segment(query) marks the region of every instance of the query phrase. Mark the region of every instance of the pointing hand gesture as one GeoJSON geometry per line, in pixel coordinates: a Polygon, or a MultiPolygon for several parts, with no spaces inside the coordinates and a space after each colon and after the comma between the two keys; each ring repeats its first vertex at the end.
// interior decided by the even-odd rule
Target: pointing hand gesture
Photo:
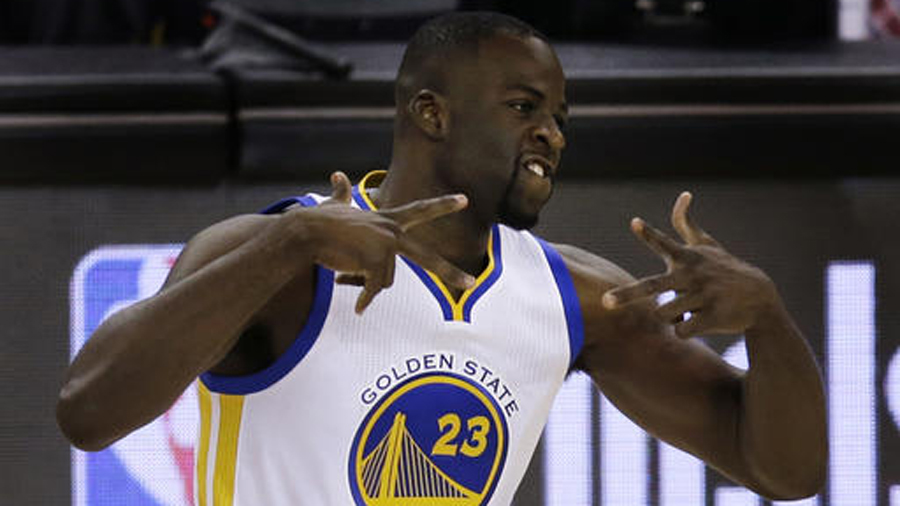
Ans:
{"type": "Polygon", "coordinates": [[[414,201],[402,206],[370,212],[361,211],[350,206],[352,187],[346,175],[341,172],[331,174],[332,197],[315,208],[308,209],[307,225],[314,228],[321,240],[316,242],[314,261],[338,272],[337,283],[363,286],[355,307],[356,313],[362,313],[380,291],[391,286],[394,278],[395,256],[398,252],[453,286],[464,290],[474,284],[474,278],[450,263],[430,248],[408,235],[410,229],[445,215],[459,211],[466,207],[468,201],[464,195],[451,195],[414,201]]]}
{"type": "Polygon", "coordinates": [[[666,272],[641,279],[631,284],[610,290],[603,295],[602,302],[607,309],[614,309],[648,297],[654,297],[664,292],[673,291],[677,294],[674,299],[658,307],[654,312],[662,321],[673,323],[677,336],[685,338],[700,334],[715,335],[738,335],[755,324],[762,311],[778,301],[778,296],[774,285],[765,273],[730,254],[713,238],[693,222],[688,211],[693,195],[684,191],[675,202],[671,218],[672,225],[684,243],[680,243],[637,217],[630,222],[633,233],[665,261],[666,272]],[[685,320],[684,315],[689,312],[691,316],[685,320]]]}

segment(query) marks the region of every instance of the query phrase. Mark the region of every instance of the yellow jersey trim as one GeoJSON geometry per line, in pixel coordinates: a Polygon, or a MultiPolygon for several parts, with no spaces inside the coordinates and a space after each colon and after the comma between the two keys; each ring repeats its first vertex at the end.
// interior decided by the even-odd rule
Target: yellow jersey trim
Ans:
{"type": "Polygon", "coordinates": [[[214,506],[233,506],[238,440],[244,400],[243,396],[219,394],[220,418],[214,478],[213,488],[214,494],[214,506]]]}
{"type": "MultiPolygon", "coordinates": [[[[488,238],[488,264],[477,278],[473,286],[463,292],[457,301],[443,281],[434,273],[425,269],[419,268],[431,281],[443,297],[443,303],[449,307],[451,319],[455,321],[468,321],[468,311],[466,305],[470,300],[474,304],[473,293],[483,293],[487,287],[481,287],[489,280],[494,281],[499,273],[497,272],[498,262],[495,256],[495,236],[500,235],[495,226],[488,238]]],[[[357,193],[362,201],[362,208],[376,212],[378,208],[370,196],[368,190],[372,188],[377,188],[386,176],[387,171],[381,170],[375,170],[366,174],[357,186],[357,193]]]]}

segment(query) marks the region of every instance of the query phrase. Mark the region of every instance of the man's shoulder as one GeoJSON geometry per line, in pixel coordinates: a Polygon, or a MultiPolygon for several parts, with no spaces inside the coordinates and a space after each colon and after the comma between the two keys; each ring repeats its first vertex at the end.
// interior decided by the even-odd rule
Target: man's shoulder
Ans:
{"type": "Polygon", "coordinates": [[[188,244],[188,247],[217,250],[233,248],[236,243],[240,243],[258,233],[262,227],[266,226],[287,211],[304,207],[314,207],[329,197],[310,192],[281,198],[259,209],[222,220],[202,230],[193,237],[188,244]]]}
{"type": "Polygon", "coordinates": [[[261,214],[241,214],[226,219],[216,223],[202,230],[193,237],[189,243],[209,245],[213,245],[223,242],[231,242],[237,240],[242,240],[258,232],[260,228],[273,220],[273,216],[261,214]]]}
{"type": "MultiPolygon", "coordinates": [[[[547,250],[552,251],[551,255],[558,256],[562,261],[576,285],[584,285],[585,290],[593,290],[600,289],[607,290],[616,286],[633,282],[635,278],[626,271],[610,260],[575,245],[551,242],[529,230],[519,230],[500,224],[501,229],[505,229],[511,234],[528,242],[537,241],[547,254],[547,250]],[[532,237],[531,241],[525,237],[532,237]]],[[[583,292],[579,286],[579,293],[583,292]]]]}
{"type": "Polygon", "coordinates": [[[620,285],[632,282],[634,278],[626,271],[613,262],[599,255],[574,245],[559,243],[549,243],[562,258],[576,283],[591,285],[591,289],[600,289],[605,290],[620,285]]]}

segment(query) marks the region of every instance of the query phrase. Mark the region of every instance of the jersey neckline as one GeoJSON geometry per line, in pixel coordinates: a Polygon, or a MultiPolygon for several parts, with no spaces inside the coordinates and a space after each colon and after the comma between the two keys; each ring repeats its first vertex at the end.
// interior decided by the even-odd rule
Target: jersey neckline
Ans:
{"type": "MultiPolygon", "coordinates": [[[[400,256],[426,287],[440,305],[445,321],[453,321],[471,323],[471,311],[475,304],[499,278],[503,269],[502,262],[500,230],[498,225],[494,224],[491,229],[491,233],[488,240],[488,263],[485,268],[477,277],[474,285],[462,293],[458,300],[454,298],[451,292],[438,276],[416,264],[404,256],[400,256]]],[[[369,195],[368,190],[378,187],[383,180],[387,172],[383,170],[376,170],[368,173],[353,189],[352,194],[355,202],[361,209],[369,211],[378,211],[377,207],[369,195]]]]}

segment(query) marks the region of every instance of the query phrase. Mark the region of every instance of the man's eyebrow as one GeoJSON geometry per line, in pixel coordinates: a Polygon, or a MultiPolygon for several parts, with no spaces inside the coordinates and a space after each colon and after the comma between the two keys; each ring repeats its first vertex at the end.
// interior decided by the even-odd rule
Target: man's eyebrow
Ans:
{"type": "Polygon", "coordinates": [[[517,90],[524,91],[537,96],[538,98],[543,99],[545,98],[545,94],[539,90],[529,85],[521,83],[514,84],[507,85],[507,90],[517,90]]]}
{"type": "MultiPolygon", "coordinates": [[[[517,90],[524,91],[533,95],[542,100],[546,99],[546,95],[541,91],[529,85],[522,83],[517,83],[515,84],[511,84],[506,87],[507,90],[517,90]]],[[[568,104],[564,101],[559,104],[559,108],[561,109],[563,113],[568,114],[569,110],[568,104]]]]}

